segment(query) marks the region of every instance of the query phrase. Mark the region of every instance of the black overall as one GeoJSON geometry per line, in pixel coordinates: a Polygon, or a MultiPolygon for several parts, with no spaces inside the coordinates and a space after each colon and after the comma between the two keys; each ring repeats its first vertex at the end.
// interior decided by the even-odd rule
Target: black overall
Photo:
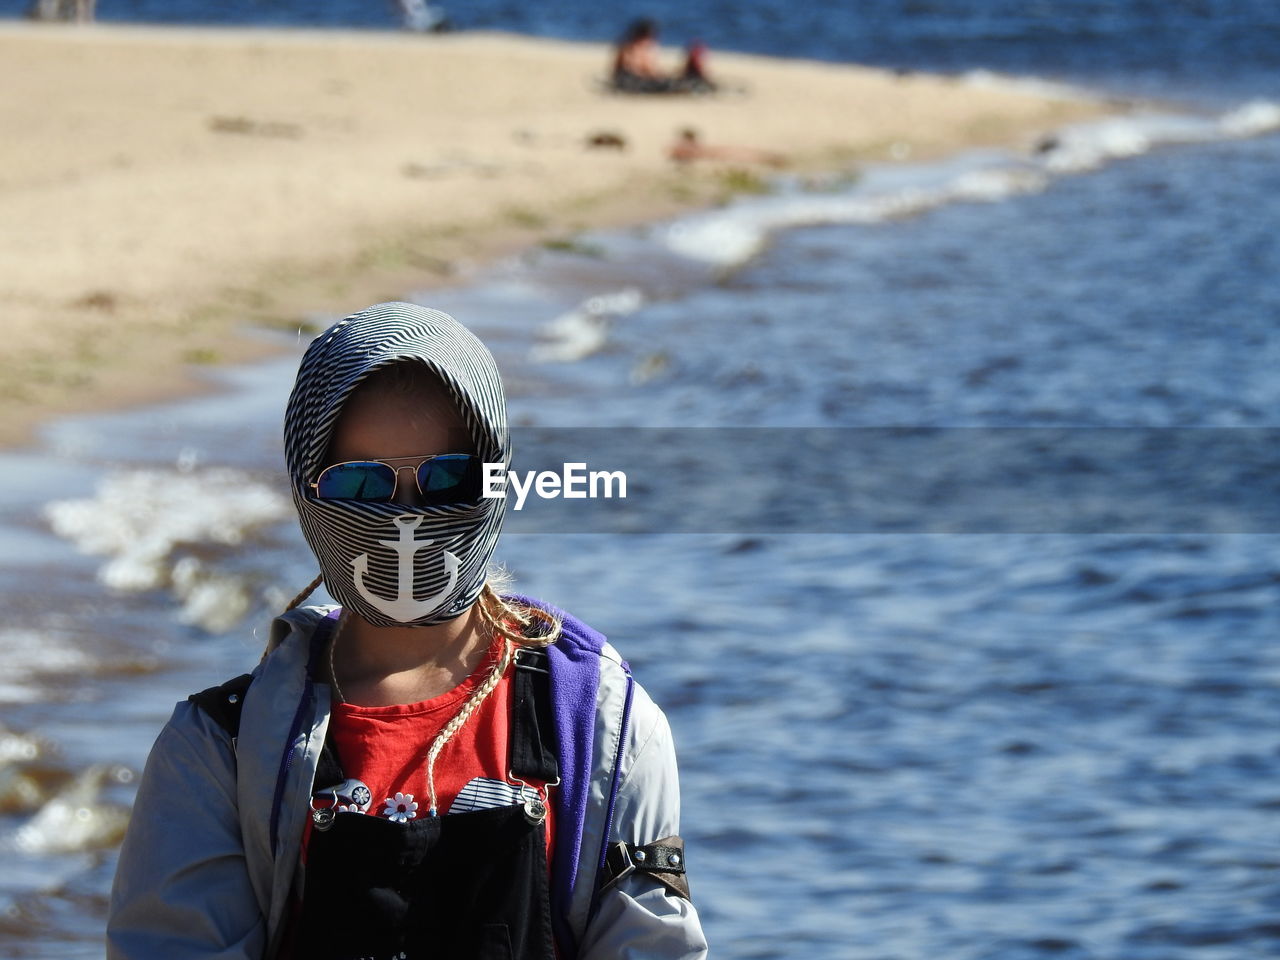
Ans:
{"type": "MultiPolygon", "coordinates": [[[[311,833],[296,957],[308,960],[554,960],[545,829],[537,800],[529,803],[435,817],[424,815],[403,824],[370,814],[338,813],[311,833]]],[[[517,659],[511,723],[511,773],[517,778],[552,783],[558,778],[545,652],[520,650],[517,659]]],[[[325,745],[315,779],[317,803],[326,787],[344,781],[331,734],[325,745]]]]}

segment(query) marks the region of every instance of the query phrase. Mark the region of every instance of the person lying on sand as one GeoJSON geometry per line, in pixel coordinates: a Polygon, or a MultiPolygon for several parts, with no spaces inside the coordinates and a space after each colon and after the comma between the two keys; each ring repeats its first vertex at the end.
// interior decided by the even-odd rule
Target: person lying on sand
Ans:
{"type": "Polygon", "coordinates": [[[761,164],[780,168],[788,163],[786,157],[774,152],[749,147],[703,144],[696,129],[687,127],[680,130],[676,140],[668,149],[668,157],[678,163],[688,163],[698,160],[709,160],[761,164]]]}

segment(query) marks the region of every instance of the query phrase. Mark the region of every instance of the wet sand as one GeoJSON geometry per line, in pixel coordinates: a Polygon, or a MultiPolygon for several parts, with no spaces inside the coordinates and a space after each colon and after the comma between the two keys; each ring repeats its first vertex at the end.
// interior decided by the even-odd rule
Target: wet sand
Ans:
{"type": "Polygon", "coordinates": [[[709,65],[731,91],[711,97],[620,97],[599,89],[609,51],[603,46],[488,34],[425,37],[393,33],[8,24],[0,25],[0,284],[5,304],[0,367],[0,444],[23,442],[36,424],[56,414],[144,402],[200,388],[199,369],[274,349],[242,331],[253,326],[289,329],[463,277],[471,266],[525,246],[563,240],[584,229],[656,219],[756,188],[768,170],[743,171],[744,162],[675,164],[666,156],[679,128],[695,127],[706,144],[779,152],[798,171],[851,169],[861,162],[924,157],[979,144],[1031,145],[1046,129],[1101,112],[1102,105],[1049,98],[955,79],[742,55],[714,54],[709,65]],[[598,134],[623,146],[588,146],[598,134]]]}

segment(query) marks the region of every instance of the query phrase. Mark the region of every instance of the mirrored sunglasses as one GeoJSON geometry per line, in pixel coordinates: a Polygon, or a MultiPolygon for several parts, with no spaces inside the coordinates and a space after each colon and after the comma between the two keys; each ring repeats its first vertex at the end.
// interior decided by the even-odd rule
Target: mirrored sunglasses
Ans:
{"type": "Polygon", "coordinates": [[[425,506],[443,506],[479,502],[481,493],[481,458],[467,454],[442,454],[426,457],[408,457],[340,462],[326,467],[310,485],[318,498],[384,502],[393,502],[402,470],[411,469],[425,506]]]}

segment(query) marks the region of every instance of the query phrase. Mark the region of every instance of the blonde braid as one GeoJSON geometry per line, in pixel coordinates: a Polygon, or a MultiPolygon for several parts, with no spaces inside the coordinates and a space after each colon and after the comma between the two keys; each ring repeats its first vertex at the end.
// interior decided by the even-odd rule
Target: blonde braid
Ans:
{"type": "MultiPolygon", "coordinates": [[[[315,590],[323,581],[323,573],[321,573],[305,588],[291,600],[285,609],[285,612],[291,611],[297,607],[312,594],[315,590]]],[[[271,641],[269,638],[267,644],[264,648],[261,658],[264,661],[271,651],[271,641]]]]}
{"type": "Polygon", "coordinates": [[[559,638],[562,626],[560,618],[540,608],[531,605],[510,603],[496,592],[490,581],[486,581],[476,605],[479,614],[494,636],[503,638],[502,652],[490,673],[459,711],[443,728],[429,747],[426,757],[426,767],[430,816],[437,816],[437,798],[434,779],[434,763],[441,751],[497,686],[514,658],[516,647],[544,647],[553,643],[559,638]],[[515,620],[520,626],[520,632],[513,632],[506,626],[507,620],[515,620]],[[528,633],[536,621],[544,628],[533,636],[528,633]]]}
{"type": "Polygon", "coordinates": [[[430,746],[426,756],[426,768],[429,797],[429,816],[437,816],[437,800],[434,779],[434,763],[439,754],[451,739],[465,724],[469,718],[497,686],[513,659],[514,649],[512,642],[504,637],[502,651],[489,675],[470,697],[459,711],[442,729],[430,746]]]}
{"type": "Polygon", "coordinates": [[[324,577],[323,573],[321,573],[289,603],[285,609],[286,612],[293,610],[309,597],[323,581],[324,577]]]}
{"type": "Polygon", "coordinates": [[[499,595],[490,582],[486,582],[478,599],[477,608],[483,620],[496,635],[502,636],[517,646],[535,648],[544,647],[553,643],[560,637],[562,626],[560,618],[541,608],[532,605],[512,603],[499,595]],[[510,630],[505,623],[509,620],[514,620],[521,626],[518,632],[510,630]],[[529,632],[536,620],[543,628],[534,635],[529,632]]]}

